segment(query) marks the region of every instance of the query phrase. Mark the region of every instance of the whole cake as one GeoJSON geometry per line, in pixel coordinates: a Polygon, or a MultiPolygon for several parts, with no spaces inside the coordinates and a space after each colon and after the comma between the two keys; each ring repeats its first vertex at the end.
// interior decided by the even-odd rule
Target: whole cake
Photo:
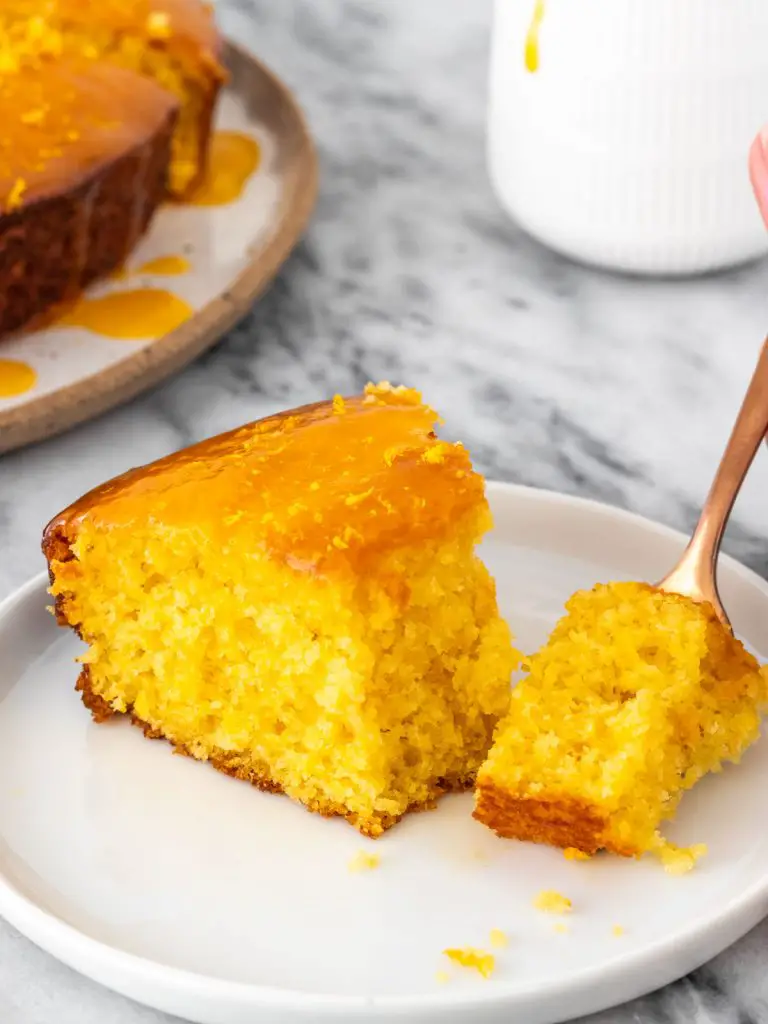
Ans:
{"type": "Polygon", "coordinates": [[[241,428],[126,474],[80,499],[48,524],[43,541],[58,621],[74,628],[88,646],[77,686],[97,722],[124,713],[150,736],[167,738],[177,749],[268,790],[282,791],[323,815],[342,815],[368,836],[377,836],[409,810],[426,807],[442,792],[471,787],[497,722],[508,708],[510,676],[518,658],[497,607],[494,583],[473,548],[492,523],[483,484],[463,446],[439,440],[433,430],[437,416],[412,389],[368,385],[364,395],[297,409],[241,428]]]}
{"type": "Polygon", "coordinates": [[[0,135],[0,194],[7,198],[0,224],[0,335],[31,325],[53,305],[75,297],[90,281],[122,264],[165,195],[167,169],[178,104],[174,97],[151,81],[109,65],[93,64],[77,67],[58,61],[42,69],[27,68],[0,78],[0,123],[16,127],[0,135]]]}
{"type": "Polygon", "coordinates": [[[4,0],[0,6],[0,115],[4,121],[0,148],[0,336],[30,326],[98,276],[113,270],[125,259],[167,192],[182,198],[194,188],[204,173],[213,113],[225,73],[218,60],[220,41],[208,6],[197,0],[100,0],[92,5],[81,0],[4,0]]]}
{"type": "Polygon", "coordinates": [[[0,7],[0,72],[7,75],[25,64],[40,67],[59,58],[111,64],[152,79],[178,98],[180,113],[174,134],[169,186],[172,193],[183,196],[195,185],[203,173],[216,98],[227,75],[220,62],[221,40],[214,22],[210,5],[199,0],[95,0],[2,0],[0,7]]]}
{"type": "Polygon", "coordinates": [[[727,761],[736,761],[757,736],[768,696],[767,680],[756,660],[716,617],[711,606],[639,583],[615,583],[575,594],[546,645],[531,659],[528,674],[513,690],[509,713],[499,727],[490,755],[478,774],[475,817],[502,836],[550,844],[589,854],[605,849],[627,856],[668,849],[658,832],[661,822],[672,817],[685,790],[727,761]]]}

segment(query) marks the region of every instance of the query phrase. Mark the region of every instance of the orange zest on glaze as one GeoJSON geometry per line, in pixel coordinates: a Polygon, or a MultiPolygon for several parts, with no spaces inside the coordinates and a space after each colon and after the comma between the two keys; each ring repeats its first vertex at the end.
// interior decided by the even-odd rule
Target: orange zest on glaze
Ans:
{"type": "Polygon", "coordinates": [[[37,381],[37,375],[33,368],[27,364],[20,361],[0,359],[0,398],[6,398],[18,396],[32,389],[37,381]]]}
{"type": "Polygon", "coordinates": [[[539,50],[539,37],[541,24],[545,13],[545,0],[536,0],[531,22],[526,36],[524,53],[526,70],[531,73],[538,71],[540,55],[539,50]]]}
{"type": "MultiPolygon", "coordinates": [[[[250,543],[257,529],[271,557],[284,561],[298,572],[347,573],[351,565],[361,570],[398,545],[405,529],[421,543],[437,543],[457,521],[474,514],[485,523],[483,479],[473,471],[466,447],[451,445],[440,467],[423,456],[440,441],[432,434],[437,417],[414,390],[394,388],[384,383],[368,386],[363,396],[345,398],[346,415],[336,416],[328,402],[250,424],[123,477],[119,485],[91,493],[64,514],[119,528],[138,522],[149,502],[162,522],[173,528],[203,525],[218,544],[250,543]],[[215,490],[215,499],[200,504],[200,495],[215,490]],[[348,504],[350,494],[362,499],[348,504]]],[[[392,577],[392,601],[408,600],[409,587],[399,590],[398,577],[392,577]]]]}
{"type": "Polygon", "coordinates": [[[186,274],[191,268],[191,264],[186,258],[176,255],[167,255],[158,257],[148,261],[137,269],[136,274],[148,274],[162,276],[176,276],[186,274]]]}
{"type": "Polygon", "coordinates": [[[178,327],[191,317],[193,310],[184,300],[165,290],[149,288],[122,291],[96,298],[81,297],[58,321],[59,326],[82,327],[105,337],[121,340],[136,340],[161,337],[178,327]]]}
{"type": "Polygon", "coordinates": [[[237,200],[241,196],[246,184],[259,167],[261,156],[261,152],[258,142],[252,137],[241,132],[221,130],[215,133],[212,137],[206,174],[200,185],[185,202],[191,205],[206,206],[215,206],[226,205],[237,200]]]}

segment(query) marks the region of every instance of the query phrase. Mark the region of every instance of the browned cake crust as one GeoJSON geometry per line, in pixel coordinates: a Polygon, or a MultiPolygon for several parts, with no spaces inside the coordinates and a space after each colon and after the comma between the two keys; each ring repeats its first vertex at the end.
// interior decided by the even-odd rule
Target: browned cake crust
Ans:
{"type": "Polygon", "coordinates": [[[150,138],[107,166],[97,169],[89,180],[62,194],[41,200],[0,218],[0,337],[47,320],[58,305],[72,300],[93,280],[120,267],[147,228],[155,212],[164,199],[172,133],[176,114],[172,112],[162,127],[150,138]]]}
{"type": "Polygon", "coordinates": [[[486,781],[481,781],[476,788],[476,804],[473,816],[500,836],[559,847],[576,849],[590,855],[605,849],[622,856],[636,856],[637,850],[618,846],[608,836],[607,821],[584,802],[576,799],[542,799],[517,797],[486,781]]]}

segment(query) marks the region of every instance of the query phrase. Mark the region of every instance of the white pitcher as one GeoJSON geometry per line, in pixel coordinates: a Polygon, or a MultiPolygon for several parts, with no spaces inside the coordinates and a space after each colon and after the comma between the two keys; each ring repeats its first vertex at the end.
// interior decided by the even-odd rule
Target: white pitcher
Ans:
{"type": "Polygon", "coordinates": [[[528,232],[549,246],[576,259],[623,271],[667,275],[698,273],[737,264],[768,252],[768,237],[751,194],[746,160],[753,137],[768,120],[768,0],[496,0],[491,61],[488,140],[490,176],[501,204],[528,232]]]}

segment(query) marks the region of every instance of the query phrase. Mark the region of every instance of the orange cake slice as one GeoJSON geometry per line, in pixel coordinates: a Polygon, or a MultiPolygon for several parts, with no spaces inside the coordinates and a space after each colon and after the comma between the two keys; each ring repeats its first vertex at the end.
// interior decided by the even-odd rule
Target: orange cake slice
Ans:
{"type": "Polygon", "coordinates": [[[369,385],[364,395],[298,409],[244,427],[128,473],[85,496],[54,519],[43,537],[59,622],[73,626],[88,646],[77,686],[97,721],[126,714],[150,736],[164,736],[178,749],[265,789],[280,790],[324,815],[341,814],[367,835],[377,836],[409,810],[429,806],[441,792],[468,788],[488,750],[494,726],[508,708],[510,676],[517,659],[508,628],[499,615],[493,580],[473,549],[492,523],[482,481],[463,446],[439,440],[432,431],[437,417],[414,390],[369,385]]]}
{"type": "Polygon", "coordinates": [[[508,715],[500,725],[491,751],[478,776],[475,817],[502,836],[546,843],[589,854],[604,848],[629,857],[653,849],[664,855],[670,852],[657,831],[663,820],[671,818],[685,790],[726,761],[736,761],[757,736],[767,697],[766,678],[756,660],[716,617],[711,606],[637,583],[617,583],[574,594],[547,644],[531,659],[528,674],[514,689],[508,715]]]}

